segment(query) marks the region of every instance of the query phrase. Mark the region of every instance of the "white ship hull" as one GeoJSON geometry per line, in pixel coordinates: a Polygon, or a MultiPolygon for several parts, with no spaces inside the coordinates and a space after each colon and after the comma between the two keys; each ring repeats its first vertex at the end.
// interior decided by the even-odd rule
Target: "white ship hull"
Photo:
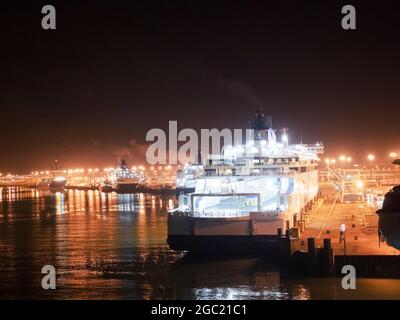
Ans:
{"type": "MultiPolygon", "coordinates": [[[[271,210],[243,212],[230,212],[228,208],[224,213],[227,217],[222,217],[221,209],[217,209],[218,204],[212,206],[208,212],[206,207],[202,207],[200,212],[190,212],[186,213],[178,212],[169,213],[168,220],[168,243],[173,250],[214,252],[219,251],[225,252],[229,251],[253,253],[275,250],[278,237],[278,228],[284,234],[286,230],[294,227],[301,218],[301,214],[307,206],[313,204],[318,195],[318,170],[307,172],[282,177],[261,177],[262,181],[268,184],[263,200],[264,208],[270,206],[271,210]],[[279,188],[273,182],[279,181],[279,188]],[[281,206],[285,210],[275,210],[281,206]]],[[[245,189],[252,191],[246,184],[245,189]]],[[[196,192],[191,196],[196,198],[196,192]]],[[[232,208],[237,209],[238,205],[232,208]]]]}

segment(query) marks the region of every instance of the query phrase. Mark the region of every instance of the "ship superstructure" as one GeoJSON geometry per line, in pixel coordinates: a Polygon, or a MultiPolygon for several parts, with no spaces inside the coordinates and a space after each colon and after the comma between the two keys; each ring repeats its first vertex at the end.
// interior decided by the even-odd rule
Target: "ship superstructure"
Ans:
{"type": "Polygon", "coordinates": [[[189,194],[194,192],[196,188],[196,180],[204,175],[204,166],[201,164],[186,164],[183,169],[178,170],[177,174],[176,183],[176,192],[177,196],[184,194],[189,194]]]}
{"type": "Polygon", "coordinates": [[[263,241],[276,238],[278,227],[284,232],[295,225],[306,205],[314,201],[318,194],[318,154],[324,152],[321,142],[312,145],[300,144],[290,144],[286,130],[283,130],[279,143],[270,121],[262,112],[258,112],[250,123],[255,135],[244,144],[224,147],[220,155],[209,155],[203,166],[204,173],[194,179],[194,189],[193,193],[179,195],[179,206],[169,213],[168,228],[168,242],[174,250],[191,250],[229,246],[233,245],[239,247],[243,246],[248,249],[255,244],[257,248],[263,241]]]}
{"type": "Polygon", "coordinates": [[[109,185],[117,192],[121,193],[128,192],[126,193],[132,192],[136,192],[139,185],[145,181],[145,179],[142,172],[137,171],[133,171],[128,168],[126,161],[122,159],[118,168],[109,172],[107,182],[108,186],[109,185]]]}

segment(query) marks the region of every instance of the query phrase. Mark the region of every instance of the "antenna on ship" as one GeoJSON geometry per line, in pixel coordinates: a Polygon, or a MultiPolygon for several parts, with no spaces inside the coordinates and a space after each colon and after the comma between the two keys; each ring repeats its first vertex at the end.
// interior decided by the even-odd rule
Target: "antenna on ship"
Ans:
{"type": "Polygon", "coordinates": [[[124,170],[127,170],[128,168],[127,164],[124,158],[123,160],[121,157],[120,164],[120,168],[124,170]]]}
{"type": "Polygon", "coordinates": [[[281,130],[282,134],[282,143],[284,147],[287,147],[288,145],[288,137],[287,132],[290,131],[286,128],[282,128],[281,130]]]}
{"type": "Polygon", "coordinates": [[[198,150],[197,157],[196,162],[195,160],[196,164],[201,165],[203,164],[203,158],[201,150],[198,150]]]}
{"type": "Polygon", "coordinates": [[[300,144],[303,144],[302,135],[302,129],[300,129],[300,144]]]}

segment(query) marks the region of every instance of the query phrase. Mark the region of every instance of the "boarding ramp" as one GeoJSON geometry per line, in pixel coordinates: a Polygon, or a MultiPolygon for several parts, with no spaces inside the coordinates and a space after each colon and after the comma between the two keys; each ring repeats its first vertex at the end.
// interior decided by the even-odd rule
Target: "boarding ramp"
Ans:
{"type": "Polygon", "coordinates": [[[364,184],[361,177],[359,169],[334,169],[327,167],[327,179],[333,183],[338,191],[341,201],[364,201],[364,184]]]}

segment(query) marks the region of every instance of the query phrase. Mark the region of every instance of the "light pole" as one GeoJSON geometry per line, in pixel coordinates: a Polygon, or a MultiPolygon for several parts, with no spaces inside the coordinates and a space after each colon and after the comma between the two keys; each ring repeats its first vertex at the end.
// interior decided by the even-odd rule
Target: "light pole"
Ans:
{"type": "Polygon", "coordinates": [[[339,158],[338,158],[341,164],[341,168],[342,166],[343,170],[345,166],[344,163],[346,160],[346,156],[344,155],[340,155],[339,158]]]}
{"type": "Polygon", "coordinates": [[[334,166],[336,163],[336,159],[331,159],[330,162],[331,165],[332,163],[332,167],[335,168],[335,166],[334,166]]]}
{"type": "Polygon", "coordinates": [[[328,157],[327,159],[326,157],[325,162],[327,166],[328,169],[330,164],[330,160],[328,157]]]}
{"type": "Polygon", "coordinates": [[[371,180],[373,180],[372,171],[372,164],[375,159],[375,156],[372,154],[368,154],[367,158],[370,162],[371,163],[371,167],[369,168],[371,168],[370,172],[371,178],[371,180]]]}
{"type": "Polygon", "coordinates": [[[352,162],[352,158],[351,157],[347,157],[346,160],[348,164],[349,169],[350,167],[350,163],[352,162]]]}

